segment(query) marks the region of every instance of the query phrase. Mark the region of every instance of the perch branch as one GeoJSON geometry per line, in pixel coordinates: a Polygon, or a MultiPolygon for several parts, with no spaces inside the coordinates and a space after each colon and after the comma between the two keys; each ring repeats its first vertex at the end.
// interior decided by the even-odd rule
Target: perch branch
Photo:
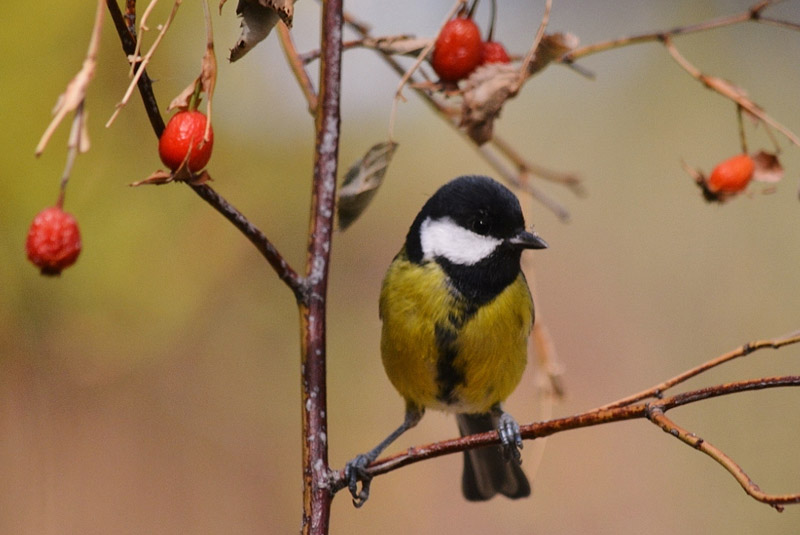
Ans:
{"type": "MultiPolygon", "coordinates": [[[[622,405],[618,402],[576,415],[521,426],[520,431],[523,438],[528,440],[541,438],[565,431],[632,419],[646,418],[686,443],[712,457],[734,476],[749,495],[780,510],[783,504],[800,503],[800,494],[773,495],[764,493],[759,488],[730,457],[695,435],[679,427],[664,416],[665,412],[674,408],[722,396],[743,392],[790,386],[795,387],[800,386],[800,376],[784,376],[755,379],[718,385],[681,393],[667,398],[645,402],[628,402],[622,405]]],[[[374,477],[420,461],[466,450],[500,443],[497,431],[483,433],[410,448],[404,452],[377,460],[367,468],[368,473],[374,477]]],[[[774,339],[752,342],[662,383],[667,388],[720,364],[766,347],[777,348],[800,342],[800,333],[774,339]]],[[[330,488],[335,492],[347,486],[343,470],[330,473],[330,488]]],[[[642,399],[656,394],[638,394],[625,399],[642,399]]],[[[660,393],[664,388],[657,387],[644,392],[660,393]]]]}

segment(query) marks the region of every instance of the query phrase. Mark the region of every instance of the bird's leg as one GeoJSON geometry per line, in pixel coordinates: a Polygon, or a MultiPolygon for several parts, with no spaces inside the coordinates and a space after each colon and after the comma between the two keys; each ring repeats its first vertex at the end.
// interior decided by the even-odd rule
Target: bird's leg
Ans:
{"type": "Polygon", "coordinates": [[[360,507],[368,500],[372,476],[366,470],[369,464],[375,461],[381,452],[405,432],[418,424],[424,413],[424,408],[407,407],[404,422],[376,446],[366,453],[358,455],[347,463],[344,470],[345,478],[348,482],[348,487],[352,497],[354,506],[360,507]],[[362,481],[361,492],[358,491],[357,484],[359,480],[362,481]]]}
{"type": "Polygon", "coordinates": [[[509,461],[513,461],[521,465],[521,455],[519,450],[523,447],[523,443],[520,431],[520,426],[511,415],[503,411],[499,403],[492,407],[491,412],[497,419],[497,431],[499,435],[505,458],[509,461]]]}

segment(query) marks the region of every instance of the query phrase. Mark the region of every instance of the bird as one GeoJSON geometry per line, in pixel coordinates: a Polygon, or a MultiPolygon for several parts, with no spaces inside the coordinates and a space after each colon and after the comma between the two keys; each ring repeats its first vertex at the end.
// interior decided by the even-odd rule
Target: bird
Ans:
{"type": "Polygon", "coordinates": [[[389,380],[405,401],[405,417],[402,424],[371,450],[352,459],[345,465],[344,476],[355,506],[360,507],[368,500],[371,482],[367,468],[387,446],[419,422],[428,408],[455,414],[461,436],[497,430],[501,444],[464,451],[462,486],[463,497],[471,501],[485,501],[499,493],[513,499],[530,496],[531,486],[520,465],[522,442],[519,425],[501,406],[520,381],[527,362],[527,343],[534,321],[533,299],[520,265],[522,250],[547,248],[547,244],[535,232],[527,230],[518,198],[506,187],[490,177],[465,174],[444,184],[426,201],[409,228],[405,242],[389,266],[382,283],[379,304],[382,327],[380,348],[383,365],[389,380]]]}

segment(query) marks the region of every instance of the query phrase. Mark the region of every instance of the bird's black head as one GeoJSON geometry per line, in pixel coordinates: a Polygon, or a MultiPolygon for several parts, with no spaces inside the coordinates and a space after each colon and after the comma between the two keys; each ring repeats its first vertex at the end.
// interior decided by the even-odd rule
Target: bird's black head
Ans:
{"type": "Polygon", "coordinates": [[[520,204],[515,195],[503,185],[485,176],[461,176],[444,185],[426,202],[413,223],[406,237],[406,252],[410,260],[417,263],[437,261],[449,276],[452,284],[468,298],[479,303],[489,301],[515,279],[519,273],[521,250],[527,248],[543,248],[547,245],[534,234],[526,231],[520,204]]]}

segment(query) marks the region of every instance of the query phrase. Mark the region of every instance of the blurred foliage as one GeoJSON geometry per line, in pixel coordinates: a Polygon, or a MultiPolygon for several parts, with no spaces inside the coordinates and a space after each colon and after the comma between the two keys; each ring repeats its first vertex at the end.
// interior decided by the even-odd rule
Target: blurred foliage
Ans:
{"type": "MultiPolygon", "coordinates": [[[[0,533],[284,533],[298,529],[300,515],[298,337],[293,298],[250,245],[185,186],[127,188],[160,166],[154,138],[136,95],[110,130],[103,126],[127,85],[126,64],[110,23],[105,28],[97,74],[88,96],[92,150],[77,160],[64,207],[80,221],[85,252],[59,279],[43,279],[24,257],[24,237],[34,213],[55,201],[65,155],[66,128],[62,127],[38,161],[32,154],[59,93],[80,66],[88,41],[95,3],[73,0],[57,3],[37,2],[5,13],[0,72],[0,176],[0,467],[0,533]]],[[[798,329],[798,148],[785,147],[786,177],[774,194],[753,193],[723,206],[706,205],[679,160],[707,169],[739,149],[733,105],[691,81],[655,43],[592,56],[581,63],[598,75],[593,83],[557,66],[544,71],[507,107],[496,129],[536,162],[582,174],[590,196],[578,200],[554,186],[542,186],[569,205],[573,221],[565,225],[528,199],[529,218],[552,247],[534,256],[536,300],[565,363],[568,398],[554,408],[557,415],[580,411],[634,392],[747,341],[798,329]]],[[[646,423],[638,422],[562,434],[549,439],[530,501],[466,504],[459,494],[459,456],[421,463],[376,480],[369,505],[356,512],[344,494],[334,502],[332,533],[475,533],[674,533],[795,533],[800,508],[778,514],[746,497],[727,473],[646,423]]],[[[397,123],[398,152],[374,204],[350,230],[336,235],[331,269],[329,335],[329,436],[332,466],[339,467],[399,423],[404,408],[383,374],[378,356],[377,300],[381,277],[419,207],[438,185],[459,174],[490,171],[478,156],[410,94],[397,123]]],[[[209,167],[216,189],[256,223],[296,267],[304,260],[314,128],[273,35],[234,66],[222,60],[239,32],[232,3],[214,21],[221,70],[215,105],[215,153],[209,167]]],[[[798,491],[796,392],[789,390],[733,397],[676,413],[689,427],[735,456],[766,491],[798,491]]],[[[800,130],[796,95],[800,33],[749,24],[675,40],[682,52],[704,70],[734,81],[783,123],[800,130]]],[[[564,0],[555,2],[550,28],[574,32],[586,43],[695,21],[747,9],[748,1],[661,2],[564,0]]],[[[344,170],[385,134],[396,78],[365,50],[345,54],[341,166],[344,170]]],[[[150,70],[162,107],[198,73],[205,39],[199,2],[185,2],[150,70]]],[[[434,33],[447,5],[420,2],[396,7],[355,0],[346,7],[374,24],[375,34],[434,33]]],[[[495,33],[512,51],[526,51],[541,15],[542,2],[503,1],[495,33]]],[[[799,350],[763,353],[695,381],[693,385],[792,372],[799,350]]],[[[396,447],[456,436],[453,419],[433,412],[396,447]]],[[[303,50],[317,46],[318,5],[300,1],[295,16],[295,39],[303,50]]],[[[532,369],[507,406],[521,423],[539,417],[532,369]]],[[[800,21],[798,2],[784,2],[772,13],[800,21]]],[[[170,6],[163,1],[151,20],[161,20],[170,6]]],[[[524,449],[528,470],[538,444],[524,449]]],[[[770,147],[758,131],[750,145],[770,147]]],[[[488,2],[476,15],[487,19],[488,2]]]]}

